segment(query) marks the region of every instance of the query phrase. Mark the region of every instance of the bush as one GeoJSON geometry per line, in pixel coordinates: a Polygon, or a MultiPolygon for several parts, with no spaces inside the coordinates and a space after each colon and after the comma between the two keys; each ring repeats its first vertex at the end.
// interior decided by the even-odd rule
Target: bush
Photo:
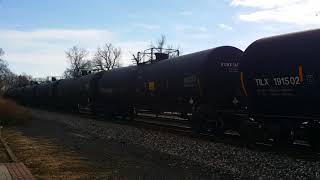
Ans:
{"type": "Polygon", "coordinates": [[[31,111],[26,108],[22,107],[23,106],[18,105],[13,101],[0,97],[0,125],[13,125],[26,123],[28,121],[32,119],[31,111]]]}

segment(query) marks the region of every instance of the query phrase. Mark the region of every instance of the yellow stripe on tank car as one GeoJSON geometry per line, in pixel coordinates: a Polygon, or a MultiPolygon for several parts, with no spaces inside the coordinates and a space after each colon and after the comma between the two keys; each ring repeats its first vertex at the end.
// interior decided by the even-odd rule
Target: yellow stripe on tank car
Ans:
{"type": "Polygon", "coordinates": [[[244,82],[244,75],[242,71],[240,74],[241,87],[245,96],[248,96],[247,90],[246,90],[244,82]]]}
{"type": "Polygon", "coordinates": [[[154,81],[150,81],[149,83],[148,81],[148,89],[151,91],[155,91],[156,87],[155,82],[154,81]]]}
{"type": "Polygon", "coordinates": [[[302,84],[303,81],[303,70],[302,65],[299,65],[299,79],[302,84]]]}

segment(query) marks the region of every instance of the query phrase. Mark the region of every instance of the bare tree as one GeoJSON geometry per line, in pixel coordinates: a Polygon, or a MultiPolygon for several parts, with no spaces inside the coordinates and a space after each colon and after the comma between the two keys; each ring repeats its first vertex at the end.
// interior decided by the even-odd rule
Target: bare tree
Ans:
{"type": "Polygon", "coordinates": [[[4,91],[10,87],[13,86],[15,80],[14,78],[16,77],[11,71],[8,66],[8,63],[4,60],[1,57],[2,56],[3,56],[5,52],[4,51],[2,48],[0,48],[0,91],[4,91]]]}
{"type": "Polygon", "coordinates": [[[9,88],[20,87],[26,86],[31,84],[32,78],[31,76],[24,73],[20,75],[15,75],[17,74],[12,73],[8,66],[8,63],[4,60],[1,58],[4,54],[5,53],[3,49],[1,47],[0,50],[0,94],[9,88]]]}
{"type": "Polygon", "coordinates": [[[178,47],[175,47],[171,44],[167,44],[167,40],[166,36],[162,34],[158,40],[157,39],[156,44],[151,43],[150,48],[155,48],[155,50],[161,53],[167,53],[171,56],[169,57],[173,57],[177,56],[177,54],[170,53],[170,51],[174,49],[179,51],[179,54],[178,55],[181,55],[181,49],[178,45],[178,47]]]}
{"type": "Polygon", "coordinates": [[[82,48],[76,47],[78,46],[74,46],[65,52],[70,65],[70,67],[65,70],[64,74],[65,78],[76,78],[81,76],[82,75],[82,71],[88,71],[91,67],[91,63],[90,61],[86,59],[89,53],[88,51],[82,48]]]}
{"type": "Polygon", "coordinates": [[[97,51],[93,59],[93,65],[95,68],[96,69],[102,71],[109,70],[120,67],[121,52],[121,48],[114,47],[111,43],[106,43],[102,48],[98,47],[97,50],[97,51]]]}
{"type": "Polygon", "coordinates": [[[7,62],[1,59],[0,60],[0,80],[4,80],[4,79],[7,75],[11,73],[10,68],[9,70],[7,62]]]}
{"type": "Polygon", "coordinates": [[[0,57],[4,55],[4,51],[1,47],[0,50],[0,57]]]}
{"type": "Polygon", "coordinates": [[[173,45],[167,45],[167,39],[165,35],[161,35],[161,37],[157,40],[155,44],[152,41],[149,47],[151,48],[139,53],[136,55],[132,53],[132,62],[133,60],[135,64],[139,64],[147,62],[150,60],[154,59],[154,56],[152,56],[156,53],[163,53],[168,54],[169,58],[175,57],[180,55],[181,53],[181,49],[179,46],[176,48],[175,49],[173,45]],[[147,61],[146,60],[147,58],[147,61]]]}
{"type": "Polygon", "coordinates": [[[159,48],[160,53],[162,53],[163,48],[164,50],[164,46],[166,43],[166,36],[164,35],[160,35],[162,36],[158,39],[155,47],[158,48],[159,48]]]}
{"type": "Polygon", "coordinates": [[[0,48],[0,80],[2,80],[3,76],[7,74],[10,70],[9,70],[7,62],[5,61],[1,58],[4,54],[4,52],[2,48],[0,48]]]}
{"type": "Polygon", "coordinates": [[[10,83],[10,86],[13,87],[23,87],[31,84],[32,80],[32,76],[30,75],[25,74],[27,73],[23,73],[19,75],[13,75],[12,77],[13,82],[10,83]]]}
{"type": "MultiPolygon", "coordinates": [[[[155,49],[156,52],[158,52],[162,53],[165,45],[166,43],[166,37],[165,35],[161,35],[161,36],[157,41],[155,45],[152,41],[149,48],[155,49]]],[[[133,60],[135,64],[139,64],[143,61],[145,57],[144,58],[145,54],[144,53],[140,54],[141,55],[143,56],[139,56],[139,54],[139,52],[137,55],[132,53],[131,52],[132,56],[132,60],[133,60]]]]}
{"type": "Polygon", "coordinates": [[[132,59],[136,65],[140,64],[142,60],[142,58],[137,55],[136,55],[132,53],[131,53],[133,57],[132,59]]]}

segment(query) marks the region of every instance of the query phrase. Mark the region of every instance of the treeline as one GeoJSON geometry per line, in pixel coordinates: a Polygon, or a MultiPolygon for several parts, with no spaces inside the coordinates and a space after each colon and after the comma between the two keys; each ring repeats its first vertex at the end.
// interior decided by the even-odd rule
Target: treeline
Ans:
{"type": "Polygon", "coordinates": [[[1,47],[0,49],[0,93],[5,91],[5,90],[9,88],[22,87],[28,85],[32,83],[32,78],[31,76],[24,73],[19,75],[14,73],[9,69],[8,64],[3,58],[2,58],[5,53],[5,52],[1,47]]]}
{"type": "MultiPolygon", "coordinates": [[[[122,66],[121,62],[122,52],[123,52],[121,48],[115,46],[111,43],[105,43],[105,44],[97,48],[92,58],[89,58],[89,52],[85,49],[78,46],[74,46],[67,50],[65,52],[68,63],[68,67],[66,69],[63,74],[63,78],[77,78],[90,71],[106,71],[121,67],[122,66]]],[[[0,93],[5,91],[6,89],[13,88],[22,87],[36,83],[31,75],[24,74],[15,74],[9,69],[8,64],[3,58],[5,51],[0,47],[0,93]]],[[[162,49],[165,47],[170,49],[174,46],[166,44],[166,38],[163,34],[155,43],[151,43],[149,47],[152,48],[162,49]]],[[[137,63],[140,61],[135,54],[132,54],[133,58],[132,60],[137,63]]]]}
{"type": "MultiPolygon", "coordinates": [[[[89,71],[106,71],[121,67],[122,66],[121,61],[122,51],[120,47],[116,47],[111,43],[105,43],[102,47],[98,47],[92,59],[88,59],[88,55],[89,53],[86,49],[78,47],[79,46],[74,46],[66,51],[66,56],[68,60],[69,67],[65,71],[63,77],[66,78],[75,78],[79,77],[85,73],[89,71]]],[[[169,49],[173,49],[173,45],[167,45],[166,40],[166,36],[162,35],[154,44],[152,41],[148,48],[154,48],[158,50],[158,51],[162,53],[162,49],[166,48],[169,49]]],[[[137,65],[141,61],[143,57],[137,57],[136,54],[132,54],[132,59],[137,65]]],[[[181,50],[178,46],[178,48],[174,48],[179,50],[181,55],[181,50]]]]}
{"type": "Polygon", "coordinates": [[[74,46],[66,51],[66,56],[68,60],[69,66],[65,71],[64,74],[64,78],[75,78],[80,76],[89,71],[104,71],[109,70],[120,67],[121,65],[120,63],[121,55],[122,52],[120,47],[116,47],[110,43],[105,43],[102,47],[98,47],[92,59],[88,59],[88,55],[89,53],[86,49],[78,47],[79,46],[74,46]]]}

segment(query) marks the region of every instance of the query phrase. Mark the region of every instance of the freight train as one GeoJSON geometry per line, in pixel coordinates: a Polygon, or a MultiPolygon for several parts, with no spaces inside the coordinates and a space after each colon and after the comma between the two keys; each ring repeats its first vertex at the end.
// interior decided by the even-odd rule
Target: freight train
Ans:
{"type": "Polygon", "coordinates": [[[295,139],[305,139],[314,147],[319,148],[318,138],[320,138],[319,109],[320,96],[317,90],[320,88],[318,64],[320,44],[320,30],[312,30],[260,39],[254,42],[243,52],[236,47],[226,46],[219,47],[186,55],[137,66],[130,66],[83,76],[79,78],[58,80],[58,81],[8,90],[5,96],[27,105],[75,110],[85,107],[95,113],[102,113],[109,117],[120,116],[134,118],[136,113],[142,110],[147,110],[158,114],[162,112],[174,112],[190,120],[193,130],[198,133],[204,132],[219,135],[230,129],[238,131],[243,139],[250,143],[258,140],[269,141],[278,146],[292,144],[295,139]]]}
{"type": "Polygon", "coordinates": [[[241,60],[241,70],[240,74],[241,86],[243,93],[247,100],[248,112],[250,116],[248,123],[251,127],[248,135],[252,138],[267,137],[271,136],[278,144],[291,143],[297,138],[303,138],[308,141],[314,147],[319,148],[320,129],[319,118],[319,107],[320,95],[318,91],[320,87],[319,74],[320,76],[319,64],[320,54],[318,53],[320,36],[320,29],[288,34],[261,39],[254,42],[246,49],[241,60]]]}

